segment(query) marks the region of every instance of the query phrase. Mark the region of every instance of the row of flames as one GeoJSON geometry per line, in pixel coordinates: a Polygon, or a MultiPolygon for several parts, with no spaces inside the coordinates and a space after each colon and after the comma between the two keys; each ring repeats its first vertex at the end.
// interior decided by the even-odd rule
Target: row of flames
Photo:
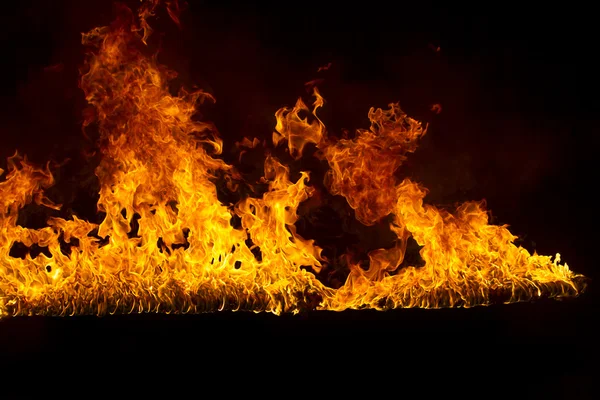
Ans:
{"type": "MultiPolygon", "coordinates": [[[[329,164],[324,183],[332,195],[343,195],[361,223],[370,226],[388,217],[396,243],[390,248],[371,251],[369,268],[353,263],[344,285],[335,289],[322,283],[315,276],[330,263],[314,240],[305,239],[296,232],[297,208],[315,192],[305,171],[297,181],[290,180],[290,168],[271,155],[266,157],[262,181],[269,189],[259,198],[245,196],[232,207],[219,202],[214,177],[217,172],[229,177],[229,190],[236,191],[236,169],[219,158],[223,144],[212,124],[194,121],[197,103],[213,97],[200,91],[171,95],[166,84],[174,75],[140,50],[151,32],[147,19],[154,14],[158,1],[143,4],[135,17],[131,12],[107,27],[96,28],[83,35],[83,43],[92,48],[79,83],[95,113],[83,125],[95,124],[99,131],[103,158],[95,171],[101,188],[97,208],[106,215],[100,225],[76,217],[48,219],[46,228],[30,229],[16,223],[20,209],[32,202],[50,208],[61,209],[43,194],[55,181],[48,167],[38,168],[17,155],[9,159],[7,173],[0,185],[0,316],[136,313],[195,313],[220,310],[266,311],[278,314],[313,309],[322,310],[463,307],[488,304],[501,293],[505,302],[525,301],[534,298],[575,296],[584,289],[579,276],[573,273],[559,258],[532,254],[514,244],[515,236],[504,226],[490,225],[482,202],[467,202],[451,213],[423,202],[427,189],[408,179],[400,181],[393,175],[410,152],[414,152],[427,127],[403,113],[397,104],[369,110],[370,128],[358,130],[353,139],[331,140],[316,113],[325,102],[315,87],[312,108],[299,99],[294,107],[276,111],[277,124],[272,139],[274,146],[287,144],[291,156],[298,159],[309,142],[317,148],[316,155],[329,164]],[[8,254],[15,242],[46,247],[49,253],[17,258],[8,254]],[[418,243],[424,266],[399,266],[403,263],[409,237],[418,243]],[[60,250],[60,239],[72,244],[69,255],[60,250]],[[137,235],[131,235],[134,214],[138,225],[137,235]],[[232,216],[241,219],[241,228],[231,225],[232,216]],[[255,258],[254,249],[259,247],[262,257],[255,258]]],[[[177,22],[175,2],[168,4],[169,15],[177,22]]],[[[258,140],[244,139],[243,146],[256,147],[258,140]]]]}

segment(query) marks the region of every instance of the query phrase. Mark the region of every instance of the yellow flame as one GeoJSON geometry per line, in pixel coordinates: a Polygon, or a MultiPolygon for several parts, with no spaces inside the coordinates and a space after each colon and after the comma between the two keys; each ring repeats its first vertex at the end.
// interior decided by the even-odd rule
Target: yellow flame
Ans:
{"type": "MultiPolygon", "coordinates": [[[[451,213],[423,203],[426,189],[408,179],[398,182],[394,173],[427,130],[393,103],[388,110],[370,109],[371,128],[358,131],[353,139],[331,140],[316,112],[325,104],[316,87],[312,110],[300,98],[294,107],[277,110],[273,144],[287,144],[291,156],[300,158],[307,143],[314,143],[330,166],[325,183],[332,194],[344,196],[360,222],[369,226],[389,216],[396,241],[392,248],[372,251],[368,270],[350,262],[350,273],[343,287],[329,288],[315,277],[329,262],[314,241],[301,237],[295,229],[298,206],[314,194],[308,172],[302,172],[299,179],[291,182],[289,168],[271,155],[265,159],[263,182],[269,189],[260,197],[246,197],[230,207],[219,201],[214,180],[217,173],[235,177],[235,169],[216,157],[224,147],[213,124],[193,120],[198,102],[215,100],[201,91],[170,94],[166,83],[175,75],[140,51],[152,31],[146,19],[154,14],[157,0],[142,5],[137,22],[130,12],[110,27],[97,28],[83,35],[83,43],[93,48],[80,84],[94,112],[83,125],[97,124],[103,158],[95,171],[100,183],[98,210],[106,214],[100,225],[77,218],[50,218],[43,229],[26,228],[17,224],[18,211],[31,202],[59,210],[43,193],[55,182],[48,166],[39,169],[17,154],[9,159],[7,176],[0,184],[0,315],[58,315],[154,312],[194,313],[221,310],[247,310],[280,313],[309,309],[332,310],[410,307],[444,307],[486,305],[497,299],[512,303],[542,296],[575,296],[585,288],[580,278],[556,257],[533,255],[514,244],[515,238],[505,226],[490,225],[482,203],[467,202],[451,213]],[[15,242],[46,247],[49,253],[15,259],[9,253],[15,242]],[[410,236],[423,248],[419,251],[425,266],[409,265],[401,268],[410,236]],[[72,244],[69,256],[61,252],[60,239],[72,244]],[[241,219],[241,228],[230,224],[233,216],[241,219]]],[[[259,140],[243,139],[240,145],[256,149],[259,140]]],[[[177,21],[177,3],[168,3],[169,15],[177,21]]]]}

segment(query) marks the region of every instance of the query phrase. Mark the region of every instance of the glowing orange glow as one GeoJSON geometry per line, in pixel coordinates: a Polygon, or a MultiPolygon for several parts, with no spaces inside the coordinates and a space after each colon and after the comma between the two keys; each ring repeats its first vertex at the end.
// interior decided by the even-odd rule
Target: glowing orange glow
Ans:
{"type": "MultiPolygon", "coordinates": [[[[452,213],[424,203],[426,188],[407,179],[399,181],[394,173],[416,147],[428,128],[405,114],[397,103],[387,109],[373,108],[367,113],[372,126],[358,130],[352,139],[331,139],[318,113],[326,102],[314,86],[312,108],[299,98],[294,107],[278,109],[272,140],[274,146],[286,146],[292,158],[301,159],[307,145],[312,143],[329,166],[324,182],[331,194],[344,196],[360,223],[369,226],[388,218],[396,241],[391,248],[371,251],[368,269],[352,262],[345,284],[335,289],[317,279],[317,275],[332,262],[322,255],[322,250],[315,241],[297,233],[298,206],[316,193],[306,171],[293,181],[289,167],[273,156],[266,156],[262,181],[268,189],[259,197],[245,196],[233,206],[220,202],[214,180],[218,173],[227,176],[229,190],[236,191],[239,177],[235,167],[218,158],[224,145],[213,124],[192,119],[200,103],[215,99],[205,92],[181,90],[176,97],[169,92],[168,83],[174,74],[140,51],[153,31],[147,20],[154,15],[158,1],[143,3],[137,17],[128,13],[110,26],[94,29],[83,35],[83,43],[93,49],[79,83],[93,112],[88,114],[83,126],[98,125],[103,158],[95,172],[101,184],[97,209],[106,215],[99,225],[75,217],[48,219],[47,226],[36,230],[17,225],[18,211],[31,202],[59,210],[43,193],[55,183],[49,167],[36,167],[17,154],[10,158],[4,180],[0,184],[0,316],[136,313],[142,312],[195,313],[221,310],[244,310],[280,313],[306,310],[385,309],[405,307],[466,307],[501,302],[525,301],[534,298],[576,296],[584,290],[583,277],[574,273],[556,257],[535,255],[514,244],[516,237],[504,226],[490,225],[482,202],[467,202],[452,213]],[[49,253],[17,259],[8,254],[15,242],[46,247],[49,253]],[[419,253],[425,265],[403,265],[410,237],[422,247],[419,253]],[[72,244],[69,256],[61,252],[60,239],[72,244]],[[241,221],[239,228],[231,223],[233,217],[241,221]]],[[[237,146],[255,150],[262,143],[257,139],[245,139],[237,146]]],[[[176,2],[167,3],[168,14],[178,23],[179,9],[176,2]]]]}

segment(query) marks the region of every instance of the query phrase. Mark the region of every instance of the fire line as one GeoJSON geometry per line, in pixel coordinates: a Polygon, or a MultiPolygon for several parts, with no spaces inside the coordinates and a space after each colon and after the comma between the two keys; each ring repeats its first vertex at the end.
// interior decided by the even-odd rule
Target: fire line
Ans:
{"type": "MultiPolygon", "coordinates": [[[[526,301],[542,297],[575,297],[585,290],[584,279],[555,257],[532,254],[514,243],[516,238],[505,226],[491,225],[483,202],[466,202],[451,212],[423,202],[428,189],[409,179],[399,180],[394,174],[426,133],[428,127],[406,115],[397,103],[369,110],[370,128],[357,130],[353,138],[333,139],[317,114],[326,102],[314,85],[312,107],[299,98],[294,107],[283,107],[275,113],[277,122],[272,135],[273,147],[286,146],[292,158],[301,160],[309,143],[316,148],[315,156],[329,165],[323,182],[331,195],[343,196],[360,223],[368,227],[387,219],[395,238],[393,247],[370,251],[368,268],[346,256],[349,272],[344,283],[334,288],[316,277],[335,260],[327,259],[315,240],[302,237],[296,230],[299,205],[317,194],[306,171],[293,181],[289,166],[271,154],[265,157],[262,183],[267,190],[259,196],[245,195],[231,207],[218,199],[215,176],[224,176],[232,193],[240,190],[237,168],[219,158],[224,145],[214,125],[194,119],[199,102],[215,100],[206,92],[181,90],[176,97],[169,92],[168,83],[175,74],[142,51],[152,31],[148,22],[160,4],[157,0],[144,2],[136,14],[126,8],[113,24],[83,33],[83,44],[91,49],[79,83],[93,112],[88,113],[83,127],[97,126],[102,159],[95,172],[100,184],[98,211],[106,215],[99,224],[76,217],[47,219],[47,226],[33,230],[17,224],[19,210],[31,203],[59,210],[44,192],[56,182],[49,166],[37,167],[18,154],[8,159],[8,169],[0,185],[0,316],[138,313],[196,313],[229,310],[281,313],[322,310],[465,307],[526,301]],[[47,248],[47,253],[17,259],[8,253],[16,242],[47,248]],[[416,242],[424,265],[405,263],[409,240],[416,242]],[[60,240],[72,245],[69,255],[62,251],[60,240]],[[239,227],[231,223],[233,217],[239,219],[239,227]]],[[[170,1],[166,6],[171,19],[178,23],[178,4],[170,1]]],[[[245,139],[239,146],[258,149],[258,139],[245,139]]]]}

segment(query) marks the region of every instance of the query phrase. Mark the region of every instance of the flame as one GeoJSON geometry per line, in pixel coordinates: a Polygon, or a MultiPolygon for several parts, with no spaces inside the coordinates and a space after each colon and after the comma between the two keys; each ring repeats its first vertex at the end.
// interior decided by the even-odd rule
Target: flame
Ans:
{"type": "MultiPolygon", "coordinates": [[[[145,54],[145,46],[152,30],[147,20],[155,14],[158,0],[143,3],[136,17],[126,8],[111,26],[96,28],[83,35],[83,44],[92,48],[80,83],[93,112],[87,111],[84,127],[97,126],[102,159],[95,172],[101,186],[97,209],[105,216],[99,225],[76,217],[48,219],[46,228],[26,228],[17,224],[19,210],[31,202],[54,209],[61,209],[43,194],[55,182],[49,165],[37,167],[18,154],[8,159],[8,171],[0,186],[0,316],[137,313],[141,312],[194,313],[221,310],[269,311],[276,314],[306,310],[385,309],[404,307],[447,307],[485,305],[496,301],[517,302],[543,296],[554,297],[576,296],[584,290],[583,277],[574,273],[556,257],[535,255],[514,244],[516,237],[504,226],[490,225],[483,202],[467,202],[452,213],[424,203],[425,188],[407,179],[398,182],[395,172],[428,130],[395,105],[369,110],[370,128],[358,130],[353,139],[333,139],[317,114],[326,102],[314,86],[312,109],[299,98],[294,107],[277,110],[273,146],[287,145],[288,153],[298,160],[311,142],[319,151],[315,154],[330,165],[324,181],[331,194],[343,196],[364,226],[388,221],[396,240],[391,248],[371,251],[368,269],[348,257],[349,273],[345,283],[335,290],[316,277],[331,264],[315,241],[301,237],[296,228],[299,205],[317,193],[306,171],[292,181],[289,167],[270,154],[265,158],[262,182],[267,188],[263,195],[245,196],[230,206],[219,201],[215,179],[225,175],[230,191],[239,191],[240,173],[219,158],[224,145],[213,125],[193,118],[199,103],[216,100],[206,92],[181,90],[177,96],[170,94],[167,83],[176,75],[145,54]],[[44,247],[49,251],[35,256],[13,257],[8,253],[16,242],[44,247]],[[424,265],[404,265],[409,238],[417,242],[424,265]],[[60,240],[71,244],[71,254],[62,253],[60,240]],[[232,224],[233,217],[241,220],[239,228],[232,224]]],[[[171,18],[179,24],[179,5],[170,1],[166,7],[171,18]]],[[[237,146],[258,149],[260,141],[246,138],[237,146]]]]}

